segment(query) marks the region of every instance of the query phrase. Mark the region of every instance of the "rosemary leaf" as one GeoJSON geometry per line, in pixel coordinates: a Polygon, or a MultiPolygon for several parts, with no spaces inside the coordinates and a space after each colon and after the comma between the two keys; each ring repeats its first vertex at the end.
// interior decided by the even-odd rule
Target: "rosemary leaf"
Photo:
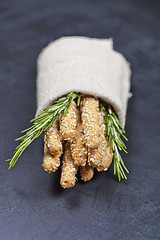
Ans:
{"type": "Polygon", "coordinates": [[[111,148],[111,152],[112,150],[114,154],[114,175],[116,175],[117,174],[119,182],[122,179],[127,179],[126,175],[124,171],[125,170],[128,174],[129,172],[125,165],[119,152],[119,150],[124,152],[127,153],[126,148],[127,150],[126,146],[122,140],[121,137],[128,141],[128,140],[124,134],[125,134],[125,130],[123,129],[115,112],[113,108],[109,104],[101,103],[99,109],[101,110],[99,111],[104,111],[105,115],[104,119],[104,123],[106,128],[105,131],[105,135],[108,140],[109,143],[108,143],[111,148]]]}
{"type": "Polygon", "coordinates": [[[80,102],[80,94],[72,92],[56,101],[55,101],[53,105],[43,110],[43,112],[41,113],[35,118],[30,121],[33,125],[25,130],[24,130],[20,133],[25,133],[24,135],[16,139],[15,141],[21,141],[21,142],[16,148],[13,156],[9,161],[9,169],[14,166],[21,155],[24,151],[30,144],[53,124],[57,117],[58,115],[59,117],[59,121],[61,121],[61,114],[63,110],[63,117],[67,112],[73,100],[77,99],[78,98],[80,102]]]}

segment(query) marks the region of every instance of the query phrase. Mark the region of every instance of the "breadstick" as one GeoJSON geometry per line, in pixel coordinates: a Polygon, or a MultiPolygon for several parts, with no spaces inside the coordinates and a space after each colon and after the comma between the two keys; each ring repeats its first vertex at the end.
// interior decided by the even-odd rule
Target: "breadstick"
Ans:
{"type": "Polygon", "coordinates": [[[74,186],[76,181],[76,175],[78,168],[79,167],[75,165],[72,159],[71,154],[70,144],[68,141],[65,145],[65,150],[63,158],[63,162],[61,172],[61,176],[60,183],[63,188],[69,188],[74,186]]]}
{"type": "Polygon", "coordinates": [[[107,146],[106,141],[104,136],[101,136],[101,142],[98,148],[89,148],[88,151],[88,162],[89,166],[95,167],[99,166],[101,162],[104,157],[106,152],[105,150],[107,146]]]}
{"type": "Polygon", "coordinates": [[[80,167],[80,171],[81,179],[86,182],[87,181],[88,181],[92,178],[94,174],[94,170],[92,166],[91,168],[87,163],[84,167],[80,167]]]}
{"type": "Polygon", "coordinates": [[[100,138],[101,130],[99,124],[99,107],[98,109],[99,104],[99,100],[93,97],[83,97],[81,101],[80,107],[81,111],[81,116],[84,134],[85,136],[86,146],[89,148],[96,148],[99,146],[100,142],[100,138]]]}
{"type": "Polygon", "coordinates": [[[98,147],[99,148],[89,148],[88,151],[88,164],[93,167],[97,167],[101,162],[104,157],[105,153],[106,144],[106,140],[104,134],[105,129],[104,120],[104,116],[103,112],[100,112],[98,113],[99,119],[98,118],[99,126],[101,133],[100,139],[100,143],[98,147]]]}
{"type": "Polygon", "coordinates": [[[96,169],[99,171],[106,171],[110,165],[112,161],[113,155],[113,151],[110,150],[110,146],[108,146],[108,141],[104,135],[105,131],[104,119],[104,115],[103,111],[100,112],[99,121],[101,126],[101,130],[102,136],[101,134],[102,141],[101,145],[105,146],[104,147],[103,152],[103,156],[102,160],[99,165],[98,165],[96,169]]]}
{"type": "Polygon", "coordinates": [[[43,165],[44,170],[50,173],[51,172],[55,172],[58,168],[60,165],[60,159],[58,155],[56,156],[51,155],[48,150],[48,148],[46,144],[46,141],[44,144],[44,153],[43,162],[42,167],[43,165]]]}
{"type": "Polygon", "coordinates": [[[75,134],[77,120],[76,117],[76,113],[77,107],[75,102],[73,101],[70,106],[67,112],[63,118],[62,117],[62,121],[60,125],[60,133],[63,140],[66,140],[71,141],[73,138],[75,134]]]}
{"type": "Polygon", "coordinates": [[[113,157],[113,153],[114,152],[110,151],[110,146],[108,146],[108,139],[106,142],[105,154],[101,162],[97,168],[95,168],[99,171],[106,171],[110,165],[112,161],[113,157]]]}
{"type": "Polygon", "coordinates": [[[85,147],[84,136],[83,132],[82,131],[82,125],[79,125],[76,130],[76,134],[75,139],[74,139],[72,144],[71,145],[71,152],[74,163],[78,166],[84,166],[86,165],[87,157],[87,148],[85,147]]]}
{"type": "Polygon", "coordinates": [[[78,166],[85,166],[87,159],[87,149],[85,145],[84,135],[83,132],[82,125],[80,117],[80,112],[78,109],[76,113],[77,117],[77,126],[75,136],[73,139],[73,141],[71,143],[71,152],[74,163],[78,166]]]}
{"type": "Polygon", "coordinates": [[[59,124],[58,117],[54,122],[52,126],[47,129],[45,133],[45,139],[48,149],[49,153],[55,156],[59,156],[60,157],[62,153],[62,142],[59,134],[58,127],[58,122],[59,124]]]}

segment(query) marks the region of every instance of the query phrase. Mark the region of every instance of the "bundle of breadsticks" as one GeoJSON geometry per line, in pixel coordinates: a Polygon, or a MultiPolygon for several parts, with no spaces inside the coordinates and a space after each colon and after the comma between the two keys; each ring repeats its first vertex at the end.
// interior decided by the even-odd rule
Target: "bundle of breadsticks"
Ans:
{"type": "Polygon", "coordinates": [[[61,172],[61,178],[60,183],[63,188],[69,188],[75,185],[77,171],[80,167],[80,173],[82,181],[88,181],[94,176],[94,167],[99,171],[106,171],[111,163],[113,157],[113,153],[108,145],[108,142],[104,134],[105,133],[104,116],[103,112],[99,110],[99,100],[93,97],[89,96],[83,96],[81,100],[80,107],[78,107],[74,100],[70,106],[67,113],[62,119],[60,124],[58,117],[55,121],[52,126],[47,129],[44,136],[44,152],[43,165],[44,169],[48,172],[55,172],[60,165],[60,158],[63,153],[63,158],[61,172]],[[66,142],[63,148],[62,142],[66,142]]]}
{"type": "Polygon", "coordinates": [[[125,125],[128,100],[130,96],[130,76],[131,74],[130,65],[123,55],[113,49],[113,44],[112,39],[100,39],[84,37],[68,37],[63,37],[51,43],[43,49],[38,58],[37,65],[37,109],[36,116],[32,121],[34,125],[23,131],[24,135],[16,140],[22,141],[17,148],[10,162],[9,168],[13,167],[22,153],[31,142],[44,132],[44,148],[43,167],[48,172],[55,172],[61,164],[61,176],[60,183],[63,188],[69,188],[75,185],[77,171],[80,169],[81,180],[88,181],[93,177],[95,169],[98,171],[106,171],[110,165],[114,155],[114,174],[117,173],[119,180],[126,177],[124,170],[128,171],[119,153],[123,149],[126,153],[126,147],[120,137],[126,138],[124,129],[125,125]]]}

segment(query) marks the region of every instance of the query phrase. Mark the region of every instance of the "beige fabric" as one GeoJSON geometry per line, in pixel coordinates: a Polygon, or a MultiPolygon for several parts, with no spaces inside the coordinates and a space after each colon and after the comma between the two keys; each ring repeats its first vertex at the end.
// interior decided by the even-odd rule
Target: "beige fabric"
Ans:
{"type": "Polygon", "coordinates": [[[130,87],[130,75],[131,73],[129,64],[123,56],[123,55],[113,50],[112,39],[101,39],[82,37],[63,37],[49,44],[40,54],[38,58],[37,67],[37,110],[36,115],[40,113],[45,108],[52,104],[54,100],[56,100],[60,97],[72,91],[90,94],[99,97],[113,106],[119,117],[121,123],[124,127],[125,123],[126,113],[130,87]]]}

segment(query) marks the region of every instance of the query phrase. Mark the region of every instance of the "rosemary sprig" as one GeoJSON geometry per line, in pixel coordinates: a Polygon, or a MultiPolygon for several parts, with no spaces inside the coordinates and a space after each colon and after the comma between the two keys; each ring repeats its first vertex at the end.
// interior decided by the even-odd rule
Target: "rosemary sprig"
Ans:
{"type": "MultiPolygon", "coordinates": [[[[20,132],[25,134],[14,141],[22,141],[16,148],[14,154],[12,158],[5,161],[10,161],[9,165],[9,169],[14,166],[21,155],[28,146],[39,136],[53,124],[58,115],[60,124],[61,122],[61,118],[65,116],[73,100],[77,99],[77,106],[81,105],[80,104],[81,98],[81,94],[72,92],[56,101],[55,101],[53,105],[45,109],[35,118],[29,121],[34,124],[30,127],[20,132]]],[[[99,107],[101,111],[104,111],[105,115],[104,122],[106,127],[105,131],[105,135],[109,142],[111,149],[114,153],[114,176],[117,173],[119,181],[124,178],[127,179],[124,170],[128,173],[130,173],[125,166],[119,151],[123,150],[127,154],[126,147],[121,138],[122,137],[127,141],[129,140],[125,136],[125,131],[120,124],[119,120],[113,108],[108,104],[102,103],[99,107]]]]}
{"type": "Polygon", "coordinates": [[[9,163],[9,169],[14,166],[21,155],[26,148],[39,136],[49,127],[51,126],[56,119],[59,114],[59,120],[61,123],[61,117],[63,117],[67,112],[69,108],[71,103],[74,99],[78,98],[78,102],[80,102],[80,94],[72,92],[67,95],[68,96],[63,97],[58,100],[51,106],[43,110],[43,112],[41,113],[35,118],[30,121],[30,122],[34,124],[30,127],[20,132],[25,134],[24,135],[14,140],[17,141],[21,141],[21,142],[16,148],[14,154],[12,158],[7,160],[7,161],[11,161],[9,163]]]}
{"type": "Polygon", "coordinates": [[[105,130],[105,135],[109,142],[111,149],[114,153],[114,176],[117,173],[119,181],[121,181],[121,177],[123,179],[127,179],[126,175],[124,171],[124,170],[128,173],[129,173],[128,169],[125,166],[121,156],[119,152],[119,150],[124,152],[127,153],[126,148],[127,150],[126,146],[122,140],[121,137],[128,141],[128,140],[125,136],[125,131],[122,127],[116,114],[113,108],[108,103],[107,105],[101,104],[100,106],[100,110],[103,111],[104,111],[105,115],[104,122],[106,127],[105,130]]]}

